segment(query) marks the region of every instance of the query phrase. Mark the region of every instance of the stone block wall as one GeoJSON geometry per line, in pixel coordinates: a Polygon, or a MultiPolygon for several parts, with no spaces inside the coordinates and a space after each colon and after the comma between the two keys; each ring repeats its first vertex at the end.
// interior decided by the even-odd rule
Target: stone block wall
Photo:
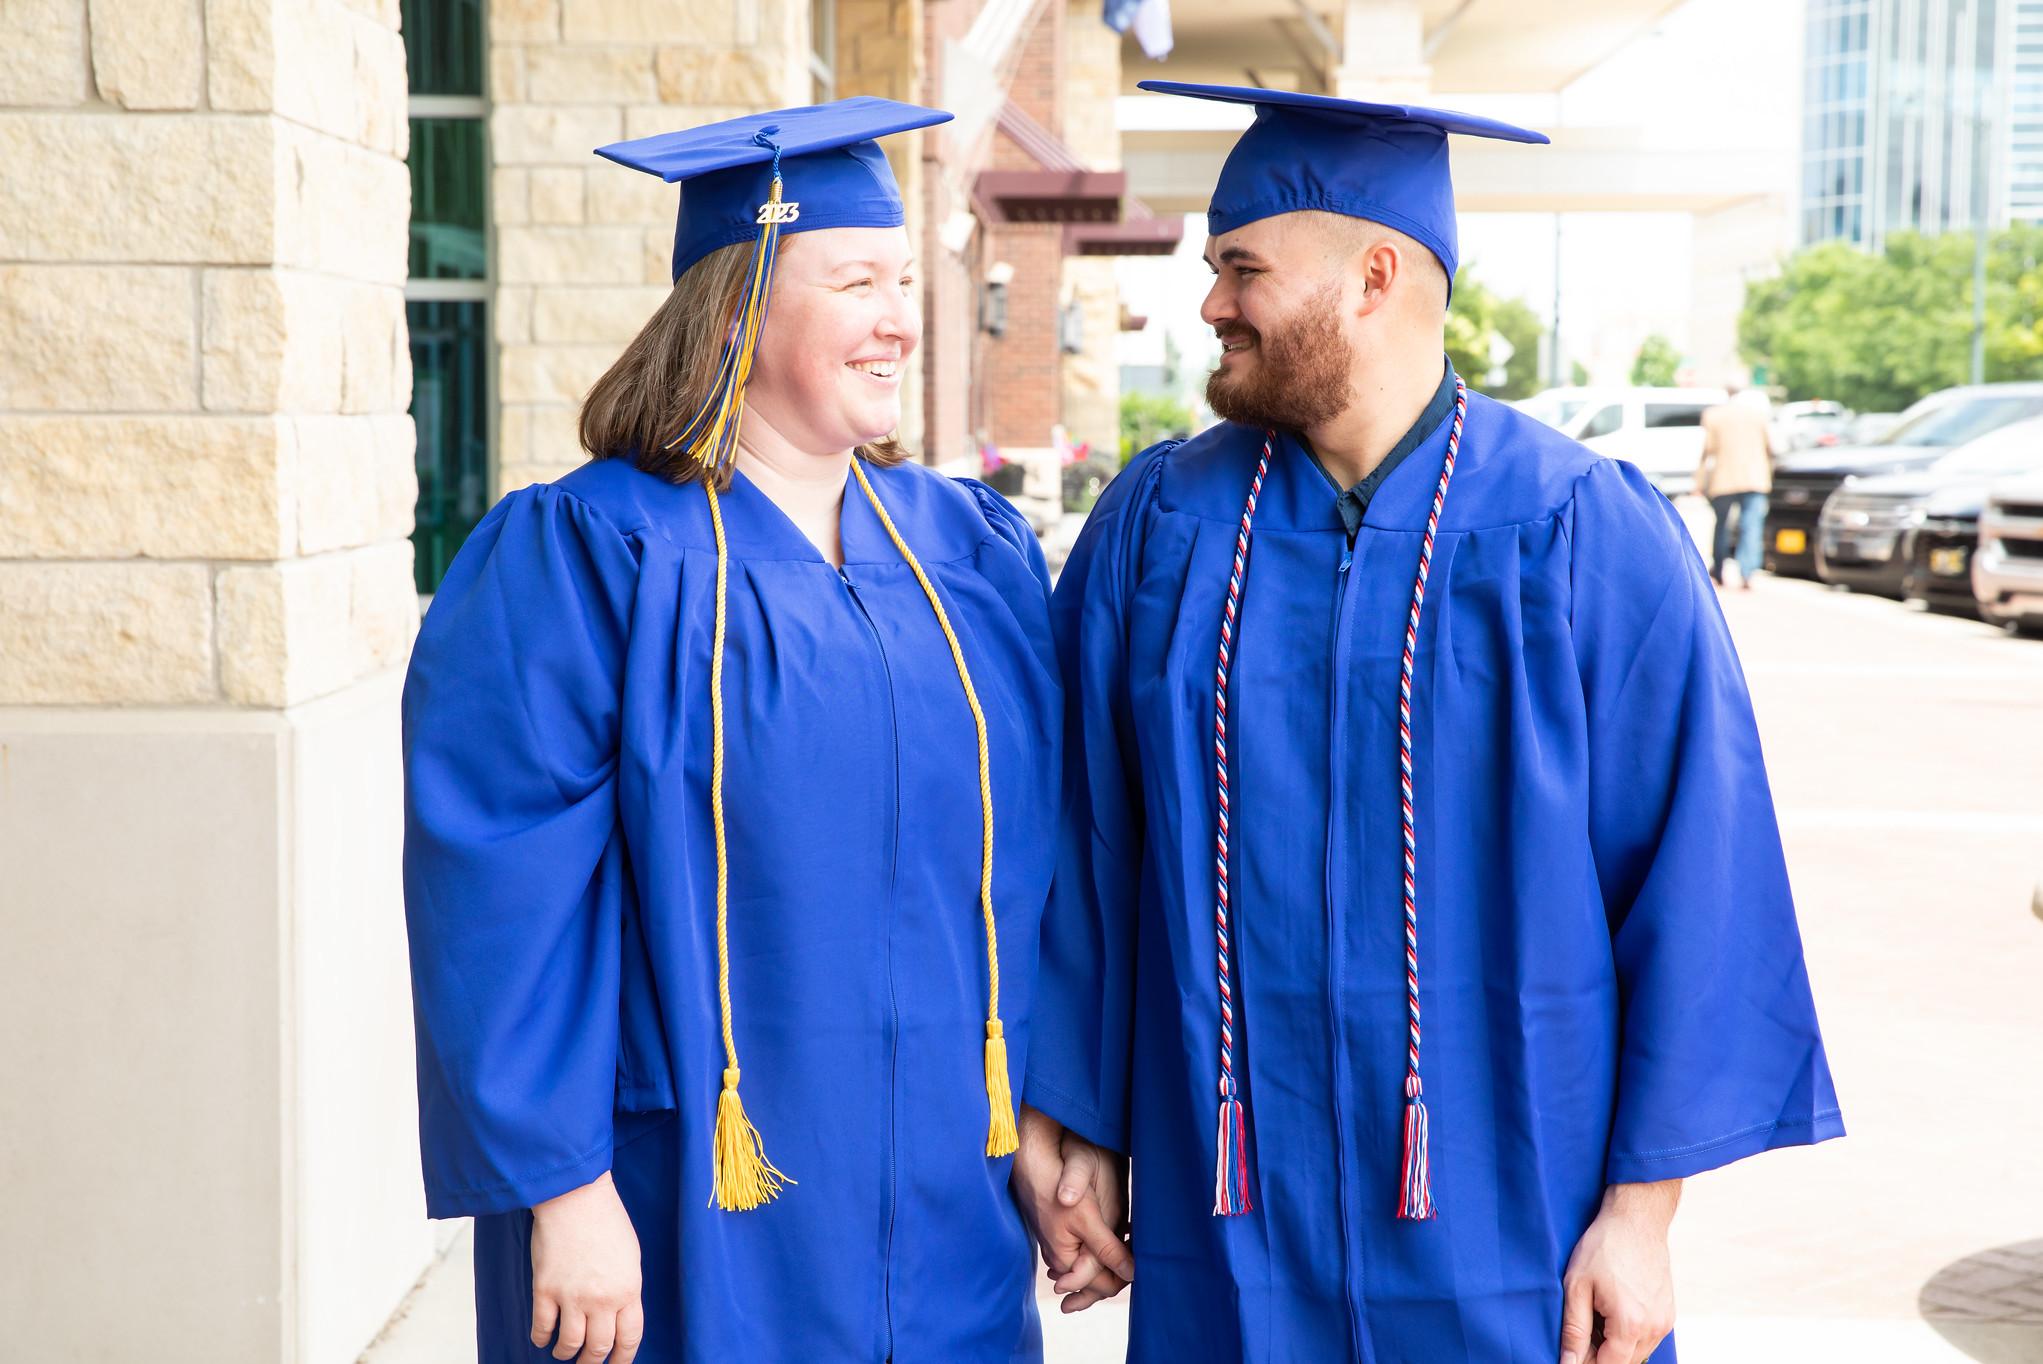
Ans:
{"type": "Polygon", "coordinates": [[[408,538],[416,489],[403,300],[409,204],[404,56],[396,0],[10,0],[0,7],[0,916],[10,947],[0,954],[0,1167],[13,1235],[0,1237],[0,1317],[39,1353],[88,1359],[350,1361],[374,1333],[430,1253],[417,1184],[398,858],[397,679],[418,619],[408,538]]]}
{"type": "Polygon", "coordinates": [[[490,9],[490,131],[497,286],[495,304],[499,417],[498,493],[558,476],[584,461],[575,433],[580,401],[665,297],[670,286],[677,188],[591,155],[594,147],[809,100],[807,0],[495,0],[490,9]]]}

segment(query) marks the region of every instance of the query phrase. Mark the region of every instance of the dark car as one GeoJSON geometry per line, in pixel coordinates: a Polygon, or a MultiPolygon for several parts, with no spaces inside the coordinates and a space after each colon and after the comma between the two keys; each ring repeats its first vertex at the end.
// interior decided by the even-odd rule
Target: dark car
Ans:
{"type": "MultiPolygon", "coordinates": [[[[1914,472],[1927,468],[1961,444],[2027,417],[2043,414],[2043,383],[2009,383],[1952,388],[1930,395],[1912,407],[1886,441],[1877,446],[1815,450],[1785,457],[1776,464],[1766,526],[1766,568],[1781,576],[1816,578],[1819,522],[1825,503],[1847,478],[1914,472]]],[[[1868,556],[1878,549],[1877,537],[1862,542],[1868,556]]],[[[1898,533],[1889,554],[1899,545],[1898,533]]]]}
{"type": "Polygon", "coordinates": [[[1820,517],[1817,547],[1818,572],[1823,581],[1895,597],[1909,596],[1971,614],[1970,556],[1977,542],[1979,517],[1992,483],[2008,477],[2043,472],[2043,416],[2019,421],[1970,441],[1920,471],[1849,479],[1829,498],[1820,517]]]}

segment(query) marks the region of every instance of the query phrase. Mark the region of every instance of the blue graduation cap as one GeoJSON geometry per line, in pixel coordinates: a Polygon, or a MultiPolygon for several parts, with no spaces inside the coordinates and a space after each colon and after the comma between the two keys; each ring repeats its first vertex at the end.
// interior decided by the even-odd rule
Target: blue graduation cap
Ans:
{"type": "Polygon", "coordinates": [[[899,227],[905,218],[897,183],[876,138],[950,121],[948,112],[875,97],[852,97],[821,105],[771,111],[596,148],[596,155],[682,185],[673,259],[674,278],[713,250],[753,239],[761,226],[775,226],[781,232],[852,226],[899,227]],[[764,210],[777,180],[785,180],[785,199],[770,225],[764,210]]]}
{"type": "Polygon", "coordinates": [[[1254,106],[1257,117],[1227,156],[1208,209],[1208,231],[1217,236],[1269,216],[1300,210],[1320,210],[1370,220],[1398,229],[1427,246],[1444,266],[1451,284],[1459,259],[1447,136],[1457,134],[1536,144],[1550,142],[1545,135],[1479,116],[1409,105],[1374,103],[1306,93],[1257,88],[1146,80],[1138,88],[1154,92],[1254,106]]]}
{"type": "Polygon", "coordinates": [[[675,279],[713,250],[747,241],[755,242],[750,274],[730,324],[716,379],[702,407],[667,448],[678,445],[713,472],[723,469],[735,454],[740,411],[756,342],[765,318],[779,234],[835,227],[896,227],[906,221],[899,188],[876,138],[950,121],[948,112],[875,97],[854,97],[820,105],[772,111],[599,147],[595,154],[682,185],[673,260],[675,279]]]}

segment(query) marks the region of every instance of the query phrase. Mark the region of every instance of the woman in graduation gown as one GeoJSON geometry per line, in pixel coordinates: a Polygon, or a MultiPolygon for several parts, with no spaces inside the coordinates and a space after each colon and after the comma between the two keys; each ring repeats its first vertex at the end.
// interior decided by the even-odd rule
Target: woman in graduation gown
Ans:
{"type": "Polygon", "coordinates": [[[473,1215],[482,1364],[564,1358],[658,1361],[1007,1361],[1039,1358],[1027,1237],[1008,1188],[1015,1081],[1025,1057],[1037,925],[1050,878],[1061,717],[1043,559],[1029,527],[991,490],[919,467],[883,437],[898,424],[900,376],[920,337],[900,197],[875,137],[945,121],[949,114],[861,98],[601,148],[610,159],[684,183],[672,295],[588,398],[581,429],[592,463],[503,499],[467,540],[426,616],[405,690],[406,886],[414,973],[424,1169],[430,1216],[473,1215]]]}

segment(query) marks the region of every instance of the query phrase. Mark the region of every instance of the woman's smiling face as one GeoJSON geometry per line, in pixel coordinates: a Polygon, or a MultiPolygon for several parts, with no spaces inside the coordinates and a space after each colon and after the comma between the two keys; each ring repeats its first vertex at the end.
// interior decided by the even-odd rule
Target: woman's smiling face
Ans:
{"type": "Polygon", "coordinates": [[[921,334],[921,309],[913,288],[913,257],[906,228],[825,228],[790,235],[780,240],[766,323],[757,343],[746,403],[798,448],[814,454],[834,454],[888,436],[900,423],[900,385],[921,334]]]}

